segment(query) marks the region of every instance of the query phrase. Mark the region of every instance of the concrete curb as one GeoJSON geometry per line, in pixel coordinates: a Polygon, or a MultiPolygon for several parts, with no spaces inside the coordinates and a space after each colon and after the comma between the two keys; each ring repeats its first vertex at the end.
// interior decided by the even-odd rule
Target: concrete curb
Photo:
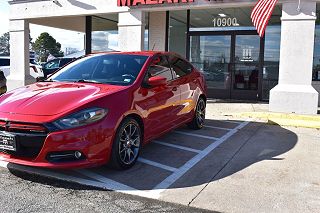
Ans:
{"type": "Polygon", "coordinates": [[[228,116],[245,118],[249,118],[263,120],[267,122],[269,124],[285,126],[303,127],[308,128],[320,129],[320,116],[318,115],[309,115],[287,114],[283,113],[261,112],[245,112],[243,113],[236,113],[228,114],[228,116]]]}

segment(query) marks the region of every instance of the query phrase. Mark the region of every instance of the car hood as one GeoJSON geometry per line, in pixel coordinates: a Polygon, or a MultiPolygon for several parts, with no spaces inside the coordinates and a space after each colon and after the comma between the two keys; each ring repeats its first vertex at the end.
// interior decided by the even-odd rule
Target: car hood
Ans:
{"type": "Polygon", "coordinates": [[[74,109],[98,98],[121,90],[126,87],[101,84],[72,83],[53,82],[40,82],[42,83],[37,83],[27,86],[19,88],[5,94],[0,97],[0,112],[13,114],[36,115],[42,116],[55,115],[74,109]]]}

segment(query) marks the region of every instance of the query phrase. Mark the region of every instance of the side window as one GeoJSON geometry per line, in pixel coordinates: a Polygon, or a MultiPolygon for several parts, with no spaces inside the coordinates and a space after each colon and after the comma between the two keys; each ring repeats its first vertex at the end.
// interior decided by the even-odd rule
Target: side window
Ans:
{"type": "Polygon", "coordinates": [[[152,63],[149,68],[147,78],[148,78],[156,76],[161,76],[166,78],[168,82],[169,81],[173,79],[173,78],[170,66],[166,57],[162,55],[163,56],[157,56],[154,58],[152,63]]]}
{"type": "Polygon", "coordinates": [[[191,73],[193,68],[191,64],[186,61],[185,60],[173,55],[172,54],[169,58],[169,61],[172,67],[175,78],[178,78],[186,75],[190,73],[191,73]]]}
{"type": "Polygon", "coordinates": [[[54,60],[49,62],[45,65],[46,70],[47,69],[52,69],[59,68],[59,60],[54,60]]]}

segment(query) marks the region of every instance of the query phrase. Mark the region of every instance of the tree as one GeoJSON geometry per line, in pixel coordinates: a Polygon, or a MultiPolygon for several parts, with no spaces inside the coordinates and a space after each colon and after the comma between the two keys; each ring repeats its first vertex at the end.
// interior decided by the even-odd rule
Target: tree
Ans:
{"type": "Polygon", "coordinates": [[[63,56],[63,52],[61,50],[61,44],[54,39],[49,33],[45,32],[43,33],[40,34],[40,35],[33,44],[33,48],[37,55],[38,53],[41,62],[42,61],[46,61],[46,60],[49,55],[50,54],[56,57],[60,57],[63,56]]]}
{"type": "MultiPolygon", "coordinates": [[[[8,32],[4,33],[0,38],[0,55],[9,56],[10,54],[10,33],[8,32]]],[[[32,49],[33,43],[32,44],[32,39],[29,33],[29,40],[30,44],[29,48],[32,49]]]]}
{"type": "Polygon", "coordinates": [[[10,45],[9,40],[10,42],[10,36],[9,32],[5,33],[0,37],[0,55],[10,55],[10,45]]]}

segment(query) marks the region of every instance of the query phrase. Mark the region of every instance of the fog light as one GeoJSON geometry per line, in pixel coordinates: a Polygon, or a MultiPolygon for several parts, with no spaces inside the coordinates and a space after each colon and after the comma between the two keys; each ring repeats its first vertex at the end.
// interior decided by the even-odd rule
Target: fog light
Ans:
{"type": "Polygon", "coordinates": [[[77,159],[80,159],[82,157],[82,153],[78,151],[77,152],[76,150],[74,154],[77,159]]]}

